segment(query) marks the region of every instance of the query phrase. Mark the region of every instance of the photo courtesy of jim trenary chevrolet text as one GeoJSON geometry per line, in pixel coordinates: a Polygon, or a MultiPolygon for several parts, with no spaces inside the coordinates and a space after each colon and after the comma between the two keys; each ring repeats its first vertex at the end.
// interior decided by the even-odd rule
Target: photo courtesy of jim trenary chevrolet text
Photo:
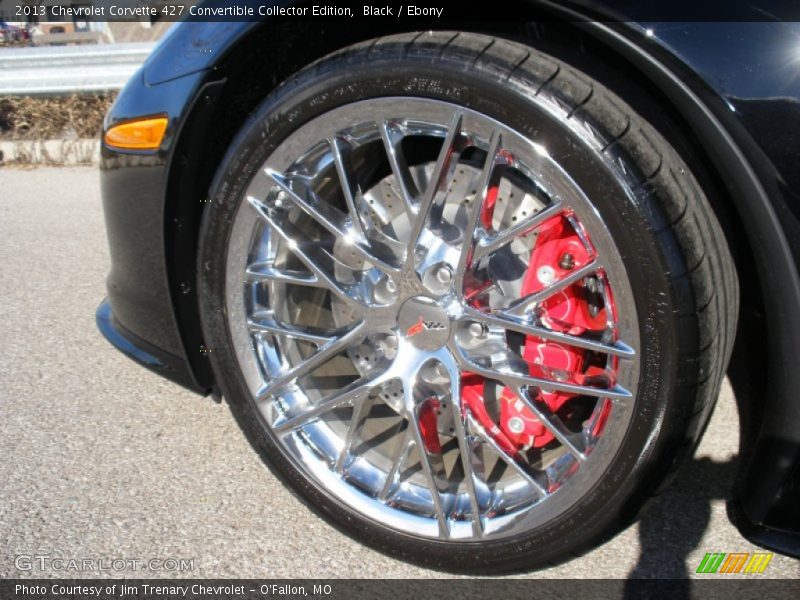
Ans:
{"type": "Polygon", "coordinates": [[[0,599],[66,599],[463,598],[798,598],[800,591],[800,239],[800,9],[793,1],[508,0],[493,4],[261,0],[0,0],[0,456],[0,599]]]}

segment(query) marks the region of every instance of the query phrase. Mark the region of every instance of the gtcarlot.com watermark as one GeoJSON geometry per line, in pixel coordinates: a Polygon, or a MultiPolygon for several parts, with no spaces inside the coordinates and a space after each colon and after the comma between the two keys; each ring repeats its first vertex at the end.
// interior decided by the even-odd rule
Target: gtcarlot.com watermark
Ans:
{"type": "Polygon", "coordinates": [[[65,557],[42,553],[22,554],[16,555],[14,564],[19,571],[28,572],[34,571],[51,572],[112,572],[135,571],[172,572],[182,572],[195,571],[194,558],[145,558],[111,557],[65,557]]]}

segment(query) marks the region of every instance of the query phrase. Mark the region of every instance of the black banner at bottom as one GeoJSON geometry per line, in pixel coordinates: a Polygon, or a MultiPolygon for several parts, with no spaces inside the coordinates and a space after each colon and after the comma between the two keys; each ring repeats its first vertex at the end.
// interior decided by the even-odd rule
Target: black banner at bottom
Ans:
{"type": "Polygon", "coordinates": [[[587,579],[565,580],[513,579],[340,580],[232,580],[176,580],[143,579],[129,580],[101,579],[33,579],[0,581],[0,598],[22,600],[257,600],[273,598],[319,600],[347,600],[358,598],[397,600],[414,600],[446,598],[457,600],[497,598],[504,600],[572,600],[576,598],[605,599],[693,598],[702,599],[795,599],[800,597],[800,579],[733,578],[727,579],[662,580],[633,580],[587,579]]]}

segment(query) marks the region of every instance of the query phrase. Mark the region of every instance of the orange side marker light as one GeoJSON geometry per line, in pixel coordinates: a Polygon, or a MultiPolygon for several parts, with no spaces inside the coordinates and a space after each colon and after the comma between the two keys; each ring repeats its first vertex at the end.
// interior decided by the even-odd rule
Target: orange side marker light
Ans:
{"type": "Polygon", "coordinates": [[[163,139],[168,123],[166,116],[144,118],[121,123],[112,127],[105,133],[104,140],[109,147],[121,149],[140,150],[155,150],[159,148],[163,139]]]}

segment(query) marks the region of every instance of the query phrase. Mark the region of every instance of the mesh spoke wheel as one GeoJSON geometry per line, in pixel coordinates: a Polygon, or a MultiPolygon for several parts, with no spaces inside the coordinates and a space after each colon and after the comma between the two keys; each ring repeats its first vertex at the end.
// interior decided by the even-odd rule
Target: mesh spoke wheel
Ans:
{"type": "Polygon", "coordinates": [[[234,344],[242,362],[252,365],[249,385],[268,426],[297,465],[343,502],[401,530],[441,539],[474,540],[518,533],[567,505],[555,498],[584,494],[603,473],[633,412],[637,374],[636,330],[622,331],[616,312],[636,315],[618,253],[586,197],[540,147],[482,114],[435,100],[387,98],[335,109],[300,128],[261,166],[246,192],[247,205],[238,216],[251,241],[245,252],[229,255],[229,304],[243,307],[244,320],[234,344]]]}

